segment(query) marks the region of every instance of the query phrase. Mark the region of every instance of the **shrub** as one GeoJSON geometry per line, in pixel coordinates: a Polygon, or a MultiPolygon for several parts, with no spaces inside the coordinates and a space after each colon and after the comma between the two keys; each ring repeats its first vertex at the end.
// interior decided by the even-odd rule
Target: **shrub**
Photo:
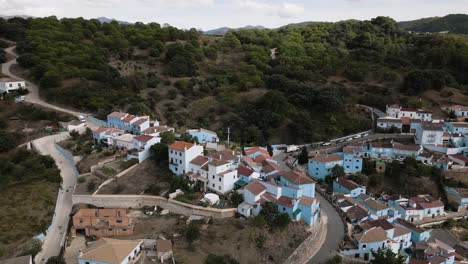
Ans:
{"type": "Polygon", "coordinates": [[[256,247],[260,249],[261,247],[262,249],[267,239],[267,237],[265,235],[261,234],[260,235],[256,237],[255,241],[256,245],[256,247]]]}

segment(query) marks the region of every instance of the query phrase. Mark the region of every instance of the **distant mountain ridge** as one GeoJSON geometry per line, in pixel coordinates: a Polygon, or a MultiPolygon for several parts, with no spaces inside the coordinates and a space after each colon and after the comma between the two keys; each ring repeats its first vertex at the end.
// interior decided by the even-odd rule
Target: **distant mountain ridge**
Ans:
{"type": "Polygon", "coordinates": [[[434,17],[426,18],[410,21],[403,21],[398,23],[399,27],[406,30],[420,32],[443,32],[447,31],[451,33],[462,34],[468,34],[468,15],[464,14],[452,14],[442,17],[434,17]]]}
{"type": "Polygon", "coordinates": [[[264,30],[262,29],[267,29],[266,27],[259,25],[255,26],[249,25],[248,26],[237,28],[223,27],[206,31],[202,32],[206,35],[221,35],[221,36],[225,34],[230,30],[242,30],[257,29],[264,30]]]}
{"type": "Polygon", "coordinates": [[[115,21],[119,23],[120,24],[126,25],[130,24],[134,24],[133,23],[125,21],[121,21],[114,18],[100,17],[96,18],[98,20],[102,23],[109,23],[113,21],[115,21]]]}

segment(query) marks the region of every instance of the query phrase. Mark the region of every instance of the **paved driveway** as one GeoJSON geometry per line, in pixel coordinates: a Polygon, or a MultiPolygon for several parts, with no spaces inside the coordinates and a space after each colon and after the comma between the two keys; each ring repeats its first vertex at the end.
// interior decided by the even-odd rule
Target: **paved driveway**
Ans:
{"type": "Polygon", "coordinates": [[[325,241],[318,253],[307,263],[312,264],[318,264],[325,263],[329,259],[334,256],[339,248],[341,242],[344,236],[344,226],[340,216],[333,206],[321,195],[317,191],[315,196],[319,199],[322,212],[326,214],[328,218],[327,227],[327,233],[325,241]]]}

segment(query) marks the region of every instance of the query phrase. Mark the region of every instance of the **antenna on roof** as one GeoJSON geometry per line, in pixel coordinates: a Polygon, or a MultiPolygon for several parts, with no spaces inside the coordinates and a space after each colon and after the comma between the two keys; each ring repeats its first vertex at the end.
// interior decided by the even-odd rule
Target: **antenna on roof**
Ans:
{"type": "Polygon", "coordinates": [[[228,148],[230,145],[230,127],[228,127],[227,134],[228,148]]]}

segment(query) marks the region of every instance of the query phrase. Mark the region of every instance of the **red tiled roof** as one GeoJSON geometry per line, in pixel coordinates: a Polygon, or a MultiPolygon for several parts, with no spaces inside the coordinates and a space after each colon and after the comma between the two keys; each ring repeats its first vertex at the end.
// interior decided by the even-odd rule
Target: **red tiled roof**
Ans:
{"type": "Polygon", "coordinates": [[[422,148],[421,147],[420,145],[412,144],[407,145],[401,144],[394,144],[393,148],[394,147],[396,149],[411,151],[418,151],[422,148]]]}
{"type": "Polygon", "coordinates": [[[268,156],[261,154],[256,156],[255,156],[253,160],[258,163],[260,163],[264,161],[264,160],[271,159],[271,158],[268,154],[268,156]]]}
{"type": "Polygon", "coordinates": [[[172,127],[164,126],[152,126],[154,127],[149,127],[143,131],[145,132],[143,133],[150,134],[158,132],[162,132],[172,130],[174,129],[172,127]]]}
{"type": "Polygon", "coordinates": [[[334,155],[324,155],[316,156],[316,157],[309,159],[311,160],[319,162],[332,162],[342,160],[341,156],[333,154],[334,155]]]}
{"type": "Polygon", "coordinates": [[[263,148],[259,147],[252,147],[248,149],[245,149],[245,152],[247,156],[248,156],[257,152],[259,152],[265,155],[269,156],[269,154],[267,150],[263,148]]]}
{"type": "Polygon", "coordinates": [[[202,166],[208,162],[208,157],[199,155],[199,156],[196,157],[190,161],[190,163],[195,165],[202,166]]]}
{"type": "Polygon", "coordinates": [[[258,164],[255,163],[251,158],[247,156],[243,156],[242,159],[246,164],[252,167],[259,167],[258,164]]]}
{"type": "Polygon", "coordinates": [[[135,136],[135,140],[142,142],[147,142],[155,137],[151,136],[145,135],[137,135],[139,136],[135,136]]]}
{"type": "Polygon", "coordinates": [[[347,179],[343,177],[339,177],[341,178],[338,178],[337,183],[345,188],[350,191],[357,189],[357,188],[362,187],[353,181],[347,179]]]}
{"type": "Polygon", "coordinates": [[[194,144],[186,142],[180,141],[176,141],[176,142],[170,145],[169,148],[169,149],[173,149],[179,151],[184,151],[186,148],[187,150],[194,146],[194,144]]]}
{"type": "Polygon", "coordinates": [[[216,167],[225,165],[231,163],[228,161],[217,159],[212,159],[211,163],[210,161],[209,164],[210,165],[214,166],[216,167]]]}
{"type": "Polygon", "coordinates": [[[111,118],[121,119],[124,118],[127,114],[128,113],[118,112],[113,112],[106,117],[111,118]]]}
{"type": "Polygon", "coordinates": [[[302,196],[299,201],[299,204],[310,207],[310,205],[311,207],[316,199],[311,197],[303,196],[302,196]]]}
{"type": "Polygon", "coordinates": [[[245,189],[247,190],[256,196],[257,195],[261,194],[264,191],[266,191],[266,187],[264,187],[258,180],[254,180],[256,181],[253,181],[247,185],[246,185],[245,189]]]}
{"type": "Polygon", "coordinates": [[[218,159],[227,160],[234,160],[242,154],[240,153],[232,150],[226,149],[225,150],[219,151],[209,154],[210,157],[218,159]]]}
{"type": "Polygon", "coordinates": [[[311,178],[300,172],[294,171],[282,171],[269,176],[271,177],[282,176],[288,181],[294,184],[300,185],[304,184],[308,184],[315,183],[315,181],[311,179],[311,178]]]}
{"type": "Polygon", "coordinates": [[[135,118],[137,117],[133,115],[129,115],[122,119],[123,122],[129,122],[135,118]]]}
{"type": "Polygon", "coordinates": [[[238,174],[239,174],[246,176],[250,176],[253,172],[254,174],[254,171],[242,165],[239,165],[237,169],[238,170],[238,174]]]}
{"type": "Polygon", "coordinates": [[[278,198],[276,202],[281,205],[291,208],[293,208],[293,204],[292,203],[293,199],[285,196],[282,196],[278,198]]]}
{"type": "Polygon", "coordinates": [[[377,219],[379,220],[368,221],[361,224],[360,227],[366,230],[375,227],[380,227],[385,230],[387,231],[388,230],[394,229],[394,227],[391,223],[384,219],[377,219]]]}
{"type": "Polygon", "coordinates": [[[452,157],[456,159],[458,159],[466,163],[468,162],[468,158],[460,154],[455,154],[453,155],[449,155],[452,157]]]}
{"type": "Polygon", "coordinates": [[[409,199],[411,201],[417,204],[423,208],[427,209],[428,208],[443,207],[444,205],[441,201],[430,196],[427,196],[423,197],[413,197],[409,199]]]}
{"type": "Polygon", "coordinates": [[[131,125],[138,126],[148,121],[148,119],[142,118],[141,117],[140,119],[136,121],[131,125]]]}
{"type": "Polygon", "coordinates": [[[93,133],[98,134],[100,134],[108,131],[110,129],[106,127],[100,127],[93,131],[93,133]]]}
{"type": "Polygon", "coordinates": [[[276,200],[274,196],[268,192],[265,192],[265,193],[261,195],[261,199],[262,199],[269,202],[275,202],[276,200]]]}
{"type": "Polygon", "coordinates": [[[456,105],[451,105],[453,106],[448,107],[453,110],[464,111],[468,111],[468,106],[456,105]]]}

